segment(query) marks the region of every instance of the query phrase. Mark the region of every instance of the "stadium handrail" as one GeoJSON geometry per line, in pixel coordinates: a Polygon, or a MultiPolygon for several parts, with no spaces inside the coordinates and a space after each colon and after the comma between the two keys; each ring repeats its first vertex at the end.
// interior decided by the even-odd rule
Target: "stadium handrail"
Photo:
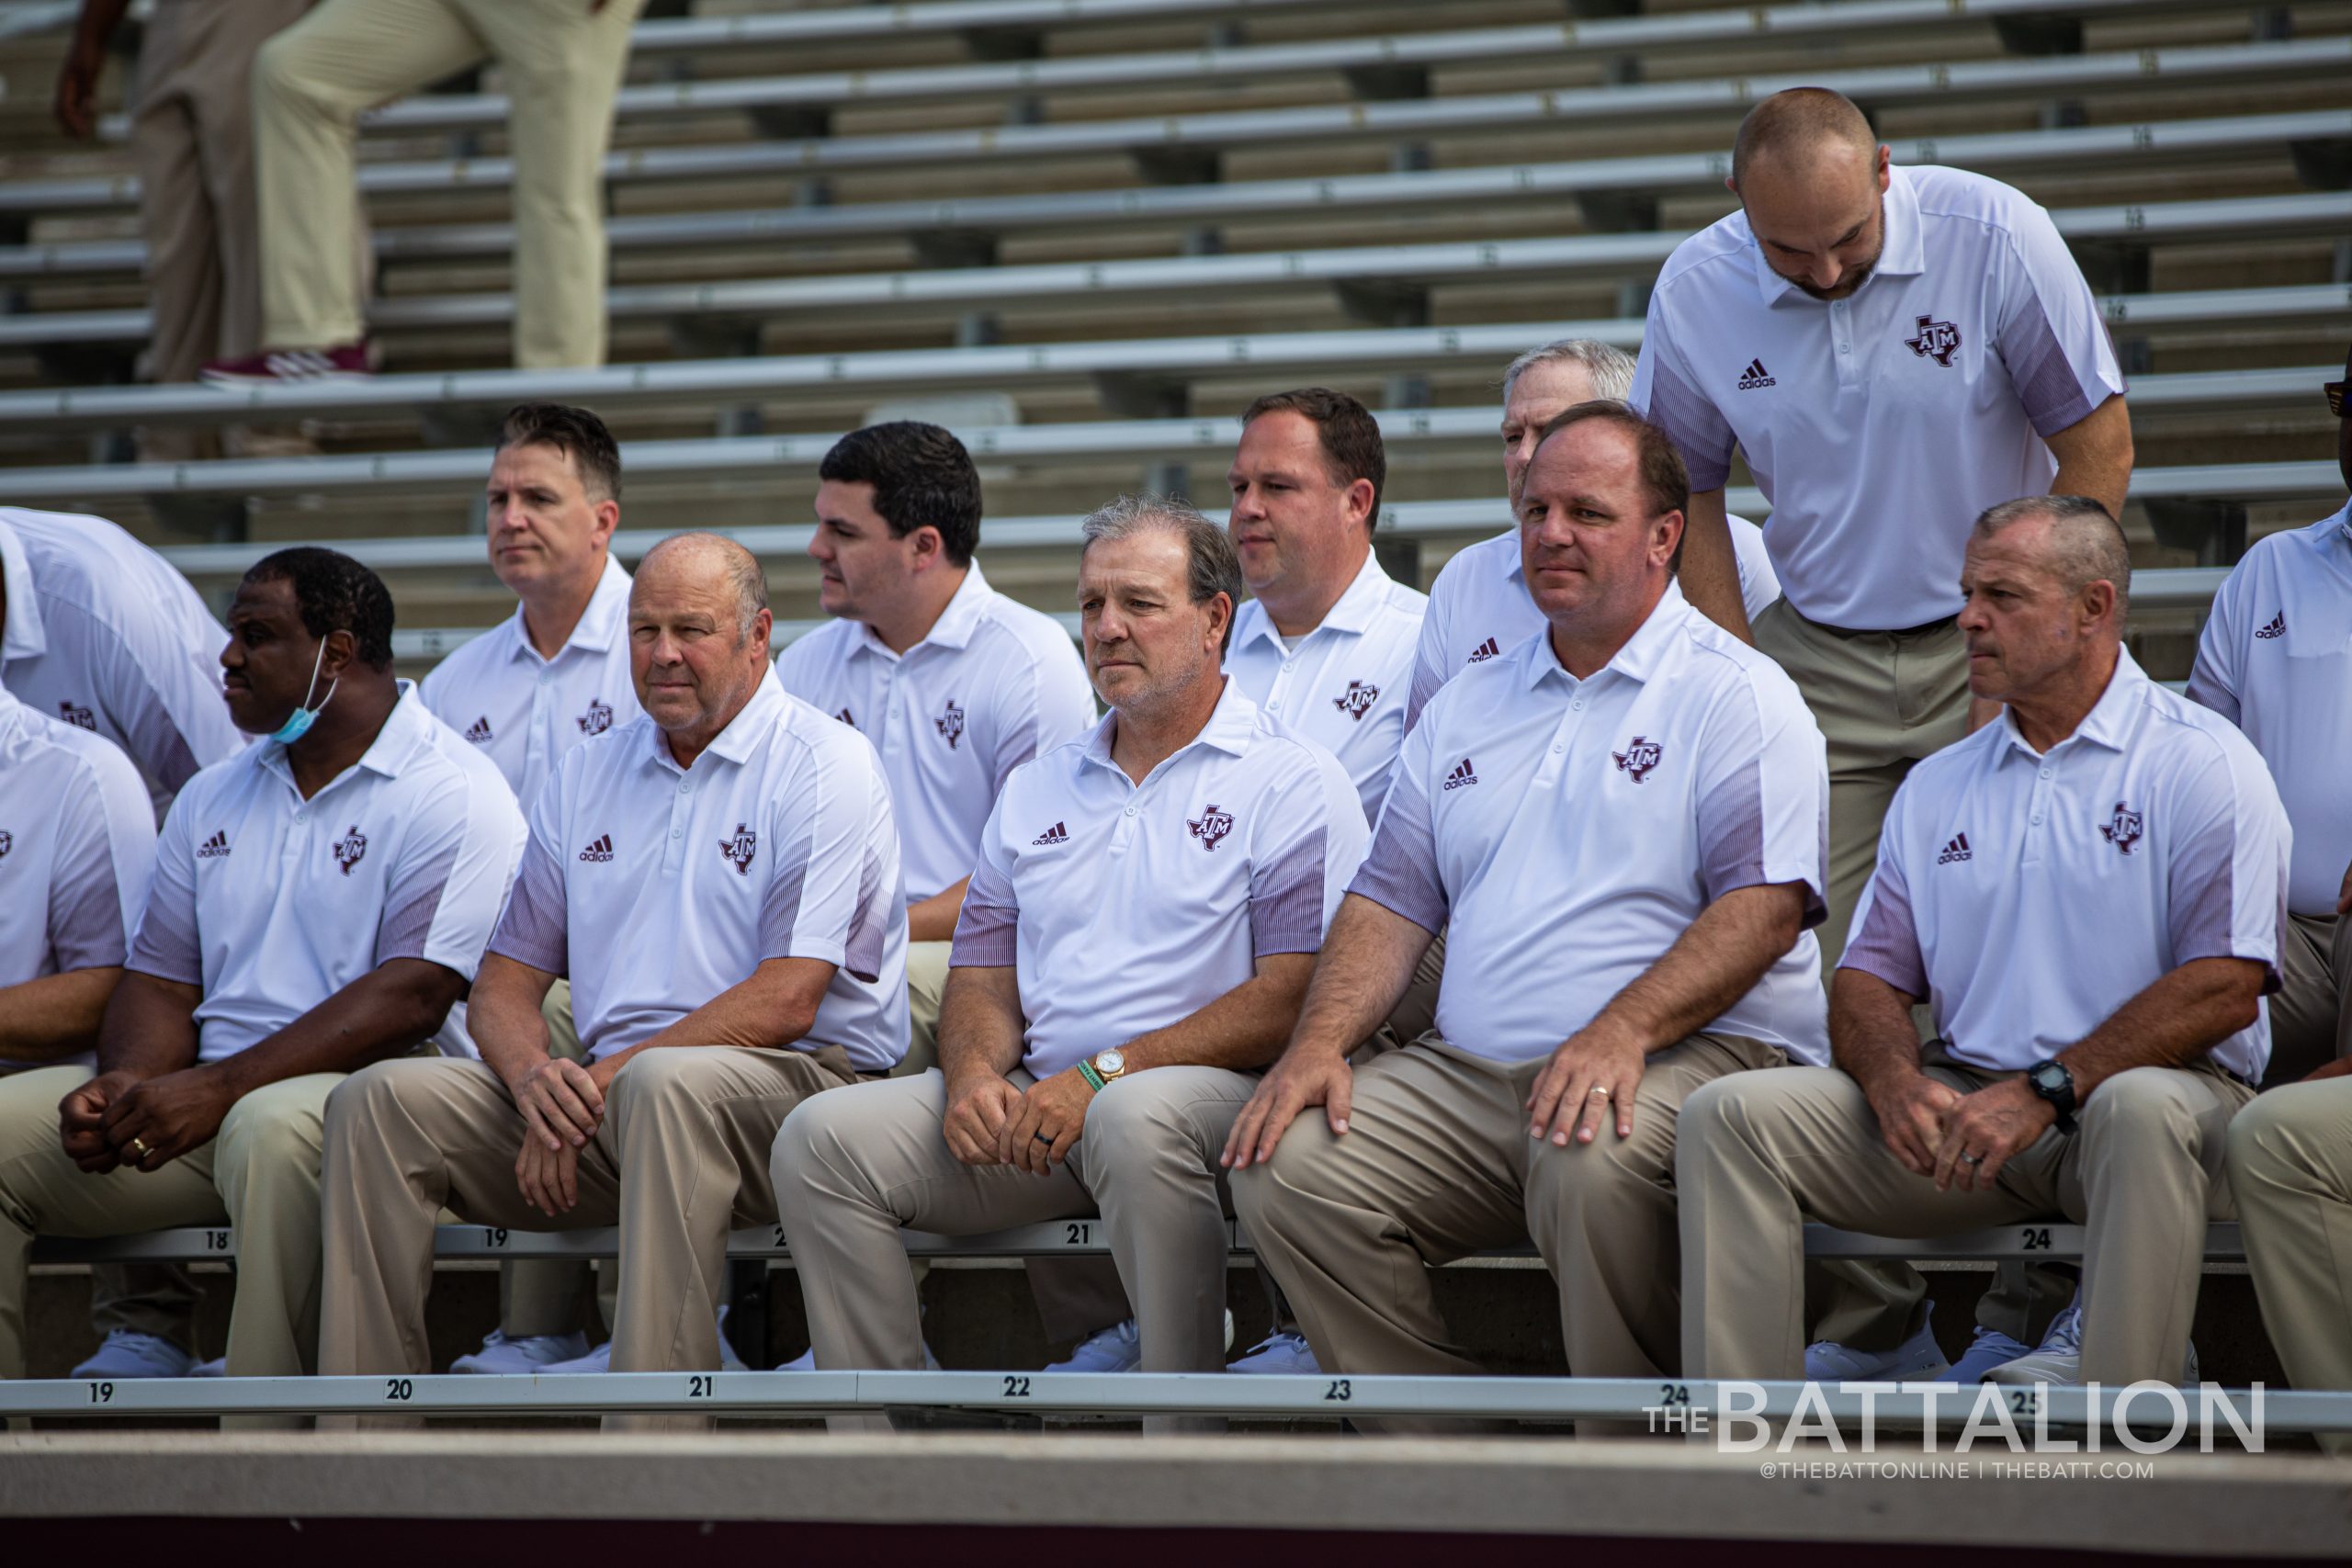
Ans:
{"type": "MultiPolygon", "coordinates": [[[[1416,138],[1470,130],[1590,123],[1718,111],[1728,117],[1783,86],[1821,85],[1871,105],[2069,94],[2104,86],[2149,88],[2177,83],[2212,85],[2335,73],[2352,67],[2352,35],[2219,45],[2174,46],[2042,57],[1778,73],[1757,76],[1390,101],[775,141],[714,146],[647,146],[608,154],[605,175],[609,181],[668,181],[759,175],[811,175],[838,170],[1158,151],[1204,152],[1315,141],[1416,138]]],[[[356,176],[362,194],[433,193],[505,186],[512,182],[512,160],[499,157],[363,164],[356,176]]],[[[0,181],[0,214],[62,213],[135,205],[140,194],[135,175],[0,181]]]]}
{"type": "MultiPolygon", "coordinates": [[[[1660,265],[1687,232],[1648,231],[1550,239],[1452,242],[967,268],[842,274],[729,283],[667,285],[613,289],[606,301],[612,316],[754,315],[805,310],[993,305],[1374,282],[1421,285],[1483,277],[1635,274],[1660,265]]],[[[239,418],[364,411],[462,400],[468,375],[226,387],[183,385],[85,388],[0,393],[0,431],[85,429],[143,423],[217,423],[239,418]],[[440,386],[442,397],[417,397],[419,381],[440,386]]],[[[2142,245],[2222,234],[2335,231],[2352,226],[2352,190],[2054,209],[2050,216],[2066,240],[2142,245]]],[[[490,325],[512,319],[511,296],[487,293],[380,302],[369,318],[379,327],[490,325]]],[[[675,395],[663,366],[648,365],[578,374],[583,384],[600,378],[605,400],[675,395]]],[[[144,311],[102,312],[128,341],[144,336],[144,311]]],[[[724,382],[723,362],[706,362],[700,373],[724,382]]]]}
{"type": "MultiPolygon", "coordinates": [[[[0,492],[19,502],[159,494],[328,494],[401,489],[470,488],[487,471],[488,454],[479,448],[441,448],[409,452],[11,469],[0,468],[0,492]]],[[[1230,418],[1205,417],[950,427],[977,459],[1040,463],[1116,455],[1166,457],[1227,453],[1236,437],[1230,418]]],[[[840,437],[840,431],[707,439],[633,442],[622,447],[623,468],[634,479],[671,475],[703,477],[814,468],[840,437]]],[[[2149,375],[2133,379],[2128,399],[2134,412],[2191,408],[2228,409],[2306,403],[2341,367],[2323,366],[2149,375]]],[[[1492,439],[1503,415],[1498,405],[1375,412],[1384,439],[1393,447],[1492,439]]],[[[1514,338],[1521,346],[1541,339],[1514,338]]]]}
{"type": "MultiPolygon", "coordinates": [[[[1729,153],[1717,152],[1196,185],[623,216],[606,220],[606,243],[616,250],[888,236],[924,231],[994,235],[1122,220],[1217,222],[1267,216],[1350,215],[1369,211],[1713,187],[1729,175],[1729,153]]],[[[2133,164],[2352,137],[2352,108],[1914,138],[1890,142],[1898,164],[1944,164],[1987,173],[2090,164],[2105,172],[2133,164]]],[[[145,246],[138,240],[96,240],[0,247],[0,278],[34,278],[138,271],[145,263],[145,246]]],[[[379,263],[508,254],[514,239],[511,222],[379,227],[371,236],[379,263]]]]}

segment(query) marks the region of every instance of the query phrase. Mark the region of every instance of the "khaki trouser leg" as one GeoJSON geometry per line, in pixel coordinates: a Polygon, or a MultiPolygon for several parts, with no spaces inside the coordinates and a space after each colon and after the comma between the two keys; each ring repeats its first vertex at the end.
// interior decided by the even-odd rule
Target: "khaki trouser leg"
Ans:
{"type": "Polygon", "coordinates": [[[253,70],[253,131],[261,253],[262,338],[265,348],[321,349],[357,341],[366,332],[356,255],[359,221],[354,149],[356,118],[363,111],[480,62],[489,53],[485,42],[464,17],[457,0],[326,0],[261,49],[253,70]]]}
{"type": "MultiPolygon", "coordinates": [[[[220,232],[205,177],[203,141],[192,98],[197,86],[183,72],[195,42],[189,24],[204,6],[171,6],[153,19],[141,45],[131,113],[130,152],[141,180],[140,226],[146,251],[145,282],[150,302],[151,335],[143,375],[154,382],[187,382],[216,353],[221,332],[220,232]]],[[[138,431],[139,456],[150,463],[188,461],[214,456],[217,445],[209,433],[183,427],[159,426],[138,431]]]]}
{"type": "MultiPolygon", "coordinates": [[[[2352,1391],[2352,1077],[2290,1086],[2259,1095],[2232,1123],[2229,1133],[2230,1184],[2239,1210],[2246,1251],[2267,1328],[2292,1382],[2298,1389],[2352,1391]]],[[[2352,1434],[2336,1433],[2319,1438],[2333,1452],[2352,1457],[2352,1434]]]]}
{"type": "MultiPolygon", "coordinates": [[[[571,1333],[578,1325],[578,1303],[582,1289],[594,1271],[589,1262],[558,1259],[516,1259],[502,1264],[500,1327],[508,1339],[571,1333]]],[[[542,1003],[541,1011],[549,1032],[549,1055],[576,1061],[582,1059],[582,1050],[572,1018],[569,980],[558,977],[542,1003]]],[[[609,1281],[616,1278],[608,1268],[599,1277],[599,1314],[607,1327],[612,1320],[609,1281]]]]}
{"type": "Polygon", "coordinates": [[[910,1027],[909,1055],[888,1075],[894,1077],[916,1076],[937,1065],[936,1032],[953,942],[910,942],[906,950],[910,1027]]]}
{"type": "Polygon", "coordinates": [[[2295,1082],[2326,1062],[2352,1055],[2352,919],[2294,914],[2281,933],[2281,989],[2268,999],[2273,1045],[2265,1086],[2295,1082]]]}
{"type": "Polygon", "coordinates": [[[603,167],[633,26],[646,0],[612,0],[595,12],[575,0],[454,0],[464,17],[490,46],[511,105],[507,130],[513,158],[514,363],[520,369],[602,365],[606,333],[603,167]]]}
{"type": "MultiPolygon", "coordinates": [[[[966,1167],[948,1151],[941,1133],[945,1108],[944,1079],[935,1069],[920,1076],[865,1084],[816,1098],[796,1111],[775,1141],[771,1162],[773,1190],[799,1277],[818,1365],[821,1369],[919,1370],[922,1365],[920,1310],[899,1232],[909,1228],[947,1234],[975,1234],[1015,1224],[1092,1214],[1095,1201],[1069,1163],[1042,1179],[1007,1166],[966,1167]]],[[[835,1430],[888,1428],[881,1416],[833,1417],[835,1430]]],[[[1024,1089],[1032,1079],[1017,1069],[1012,1079],[1024,1089]]]]}
{"type": "Polygon", "coordinates": [[[61,1066],[21,1072],[0,1078],[0,1378],[24,1377],[24,1308],[30,1246],[37,1235],[102,1237],[179,1226],[222,1224],[230,1219],[205,1163],[183,1157],[151,1174],[122,1169],[95,1176],[83,1173],[64,1153],[60,1140],[58,1101],[94,1075],[86,1066],[61,1066]]]}

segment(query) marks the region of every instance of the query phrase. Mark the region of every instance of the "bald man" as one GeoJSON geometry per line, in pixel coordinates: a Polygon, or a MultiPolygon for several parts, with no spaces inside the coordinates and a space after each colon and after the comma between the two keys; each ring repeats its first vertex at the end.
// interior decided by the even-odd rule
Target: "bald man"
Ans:
{"type": "MultiPolygon", "coordinates": [[[[2092,293],[2045,211],[2008,186],[1953,168],[1897,168],[1858,108],[1835,92],[1805,87],[1769,96],[1741,124],[1728,183],[1741,209],[1676,248],[1657,281],[1632,397],[1682,448],[1693,488],[1683,581],[1692,604],[1774,657],[1796,682],[1827,739],[1831,777],[1825,976],[1834,970],[1894,793],[1917,761],[1961,739],[1995,710],[1970,701],[1959,614],[1962,553],[1976,515],[1999,502],[2055,492],[2086,495],[2120,515],[2133,458],[2123,379],[2092,293]],[[1723,499],[1736,452],[1771,504],[1765,541],[1784,597],[1749,624],[1739,599],[1723,499]]],[[[1851,1378],[1925,1376],[1943,1360],[1927,1329],[1924,1282],[1908,1268],[1838,1266],[1848,1290],[1824,1318],[1818,1375],[1851,1378]]],[[[1990,1299],[1981,1325],[2030,1345],[2067,1292],[2009,1289],[1990,1299]]]]}
{"type": "Polygon", "coordinates": [[[616,1371],[718,1369],[721,1356],[716,1320],[729,1228],[775,1221],[766,1155],[786,1113],[811,1095],[887,1072],[907,1051],[906,914],[897,836],[878,757],[864,736],[785,693],[769,665],[771,618],[758,563],[739,546],[707,534],[666,539],[643,558],[629,595],[630,668],[642,715],[574,748],[537,796],[522,868],[473,991],[470,1020],[481,1061],[423,1060],[356,1078],[328,1104],[322,1371],[413,1374],[429,1370],[424,1308],[435,1215],[445,1204],[471,1224],[531,1230],[621,1226],[618,1303],[608,1359],[616,1371]],[[540,1004],[556,978],[570,976],[584,1063],[551,1055],[540,1004]]]}

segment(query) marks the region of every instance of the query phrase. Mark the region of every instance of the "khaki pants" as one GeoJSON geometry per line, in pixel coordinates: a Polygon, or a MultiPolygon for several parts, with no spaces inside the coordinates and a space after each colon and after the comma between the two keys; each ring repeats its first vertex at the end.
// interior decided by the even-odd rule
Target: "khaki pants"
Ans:
{"type": "MultiPolygon", "coordinates": [[[[594,1276],[600,1322],[608,1328],[615,1315],[615,1274],[610,1268],[599,1269],[588,1262],[546,1258],[510,1260],[502,1265],[500,1327],[508,1339],[567,1334],[579,1326],[579,1297],[594,1276]]],[[[549,1032],[549,1055],[572,1060],[582,1060],[582,1049],[572,1017],[570,981],[558,977],[542,1003],[541,1011],[549,1032]]]]}
{"type": "Polygon", "coordinates": [[[323,348],[357,341],[366,330],[353,258],[358,204],[354,164],[355,123],[363,111],[489,60],[496,61],[510,105],[508,139],[513,159],[514,363],[524,369],[599,365],[605,352],[605,241],[602,219],[603,165],[633,24],[646,0],[612,0],[597,12],[583,0],[325,0],[307,18],[267,44],[255,65],[253,107],[263,244],[261,287],[265,347],[323,348]]]}
{"type": "Polygon", "coordinates": [[[2273,1048],[2265,1084],[2283,1084],[2298,1080],[2326,1062],[2352,1055],[2352,919],[2294,914],[2282,933],[2281,989],[2268,998],[2273,1048]]]}
{"type": "Polygon", "coordinates": [[[1466,1376],[1484,1370],[1448,1337],[1425,1267],[1532,1238],[1557,1283],[1569,1371],[1586,1378],[1671,1376],[1679,1362],[1676,1207],[1672,1173],[1679,1107],[1704,1083],[1784,1061],[1780,1050],[1742,1037],[1702,1033],[1650,1056],[1636,1094],[1633,1135],[1621,1141],[1611,1125],[1590,1145],[1531,1138],[1525,1101],[1544,1060],[1508,1067],[1475,1059],[1433,1037],[1380,1055],[1355,1070],[1350,1132],[1335,1138],[1319,1109],[1306,1111],[1287,1130],[1271,1163],[1245,1170],[1234,1189],[1253,1247],[1285,1291],[1321,1367],[1331,1372],[1466,1376]]]}
{"type": "Polygon", "coordinates": [[[22,1377],[25,1292],[29,1248],[35,1236],[107,1237],[183,1226],[231,1224],[237,1234],[237,1288],[227,1345],[228,1372],[237,1376],[298,1376],[314,1364],[320,1284],[320,1161],[323,1107],[343,1075],[319,1074],[282,1080],[247,1095],[231,1109],[216,1138],[157,1170],[85,1174],[63,1153],[57,1106],[64,1095],[94,1075],[83,1066],[23,1072],[0,1080],[0,1376],[22,1377]]]}
{"type": "Polygon", "coordinates": [[[916,1076],[937,1064],[937,1028],[953,942],[910,942],[906,948],[910,1029],[910,1053],[888,1075],[895,1077],[916,1076]]]}
{"type": "MultiPolygon", "coordinates": [[[[146,281],[153,324],[146,375],[156,382],[190,382],[209,359],[248,355],[262,346],[258,243],[253,152],[251,71],[256,52],[268,39],[302,17],[311,0],[175,0],[156,9],[141,42],[131,108],[130,150],[141,178],[141,227],[147,252],[146,281]]],[[[141,433],[141,456],[152,462],[199,457],[199,432],[167,428],[141,433]]]]}
{"type": "MultiPolygon", "coordinates": [[[[2201,1271],[2207,1221],[2233,1213],[2223,1167],[2226,1127],[2254,1090],[2209,1064],[2191,1068],[2135,1068],[2099,1084],[2082,1106],[2073,1135],[2052,1130],[2006,1165],[1993,1190],[1943,1190],[1903,1167],[1887,1148],[1860,1085],[1835,1068],[1793,1068],[1715,1085],[1686,1105],[1676,1168],[1685,1279],[1683,1358],[1690,1376],[1772,1379],[1802,1375],[1802,1224],[1808,1220],[1884,1236],[1928,1236],[2061,1215],[2088,1227],[2083,1269],[2083,1377],[2114,1387],[2144,1378],[2176,1382],[2183,1371],[2201,1271]]],[[[2005,1077],[1931,1057],[1928,1074],[1965,1094],[2005,1077]]]]}
{"type": "Polygon", "coordinates": [[[445,1205],[468,1223],[536,1232],[619,1225],[623,1238],[611,1365],[616,1371],[716,1370],[720,1362],[715,1315],[724,1292],[728,1231],[776,1218],[767,1178],[767,1152],[784,1118],[807,1098],[855,1080],[844,1053],[716,1047],[658,1048],[631,1058],[613,1078],[602,1126],[579,1155],[577,1206],[558,1219],[528,1206],[513,1174],[525,1124],[495,1072],[478,1061],[406,1060],[379,1064],[353,1077],[327,1105],[324,1247],[327,1274],[320,1329],[321,1370],[337,1375],[428,1371],[425,1311],[436,1215],[445,1205]]]}
{"type": "MultiPolygon", "coordinates": [[[[923,1365],[919,1314],[899,1233],[907,1228],[956,1235],[1100,1213],[1119,1273],[1136,1307],[1144,1371],[1207,1371],[1222,1370],[1229,1197],[1217,1159],[1229,1129],[1259,1081],[1255,1075],[1198,1066],[1146,1070],[1112,1083],[1090,1103],[1084,1131],[1063,1165],[1044,1179],[1007,1166],[970,1167],[956,1161],[942,1138],[945,1081],[936,1070],[827,1097],[797,1112],[775,1142],[772,1171],[782,1223],[798,1270],[820,1368],[918,1370],[923,1365]]],[[[1024,1089],[1034,1080],[1017,1069],[1011,1079],[1024,1089]]],[[[854,1417],[843,1427],[876,1425],[854,1417]]]]}
{"type": "MultiPolygon", "coordinates": [[[[2261,1095],[2232,1122],[2228,1136],[2230,1185],[2237,1201],[2247,1255],[2267,1328],[2293,1384],[2299,1389],[2352,1391],[2352,1077],[2284,1087],[2261,1095]]],[[[2322,1436],[2322,1445],[2339,1454],[2352,1455],[2352,1433],[2322,1436]]]]}

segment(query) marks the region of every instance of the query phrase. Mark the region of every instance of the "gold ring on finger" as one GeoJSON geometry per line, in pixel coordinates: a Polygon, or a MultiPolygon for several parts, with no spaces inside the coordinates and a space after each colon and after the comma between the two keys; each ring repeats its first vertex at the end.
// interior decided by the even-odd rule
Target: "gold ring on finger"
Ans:
{"type": "Polygon", "coordinates": [[[1611,1090],[1605,1087],[1595,1086],[1590,1091],[1590,1097],[1598,1099],[1606,1100],[1611,1097],[1611,1090]]]}
{"type": "Polygon", "coordinates": [[[126,1143],[126,1150],[131,1154],[135,1159],[143,1159],[153,1152],[141,1137],[134,1136],[126,1143]]]}

